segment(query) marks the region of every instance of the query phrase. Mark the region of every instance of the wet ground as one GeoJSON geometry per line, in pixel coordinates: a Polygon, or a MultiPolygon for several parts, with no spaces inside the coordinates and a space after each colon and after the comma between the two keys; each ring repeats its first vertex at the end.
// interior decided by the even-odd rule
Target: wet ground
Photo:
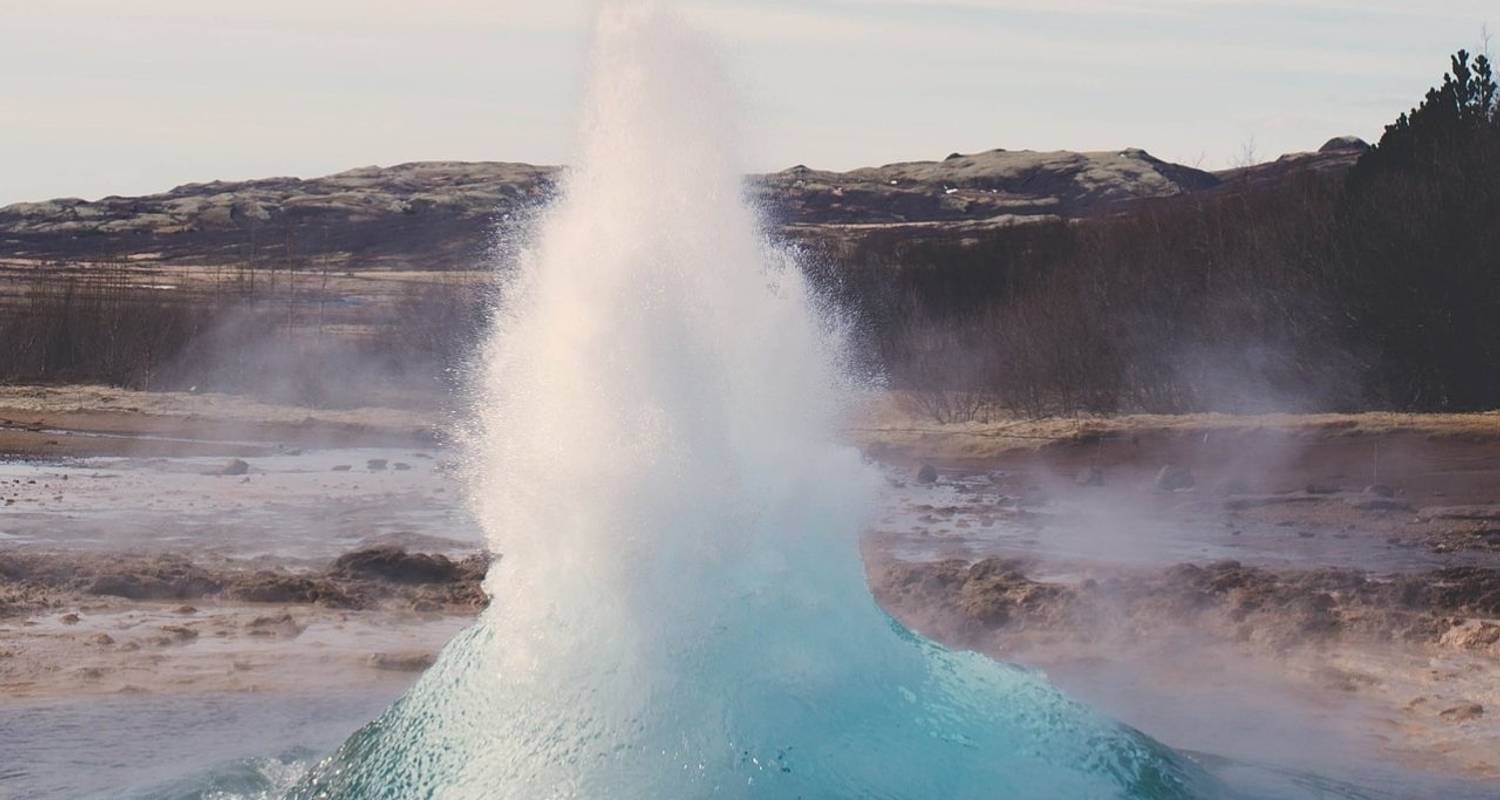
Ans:
{"type": "Polygon", "coordinates": [[[285,449],[278,454],[240,459],[221,457],[85,458],[0,461],[0,545],[47,550],[193,552],[239,558],[269,557],[280,560],[325,560],[372,542],[393,542],[426,552],[467,553],[480,549],[482,536],[464,506],[451,455],[435,449],[347,448],[322,450],[285,449]]]}
{"type": "Polygon", "coordinates": [[[943,471],[938,482],[927,484],[913,479],[910,471],[892,468],[873,538],[888,552],[909,560],[1003,556],[1039,559],[1060,578],[1071,566],[1137,566],[1230,560],[1272,568],[1344,568],[1375,572],[1416,572],[1459,565],[1500,565],[1500,553],[1487,548],[1439,549],[1429,546],[1430,524],[1418,519],[1421,509],[1407,501],[1336,489],[1259,494],[1204,491],[1157,491],[1147,479],[1113,485],[1081,486],[1008,470],[977,471],[968,469],[943,471]]]}
{"type": "MultiPolygon", "coordinates": [[[[0,703],[0,798],[200,797],[209,789],[261,788],[291,779],[311,755],[325,753],[399,697],[430,654],[468,622],[466,615],[344,611],[280,605],[255,606],[213,601],[138,603],[112,598],[80,598],[76,604],[28,618],[0,617],[0,681],[10,685],[0,703]]],[[[306,571],[361,547],[392,544],[417,552],[465,556],[482,549],[480,533],[463,504],[451,454],[434,448],[378,447],[282,449],[241,460],[226,456],[34,458],[0,461],[0,553],[55,553],[82,558],[168,554],[202,561],[306,571]]]]}
{"type": "MultiPolygon", "coordinates": [[[[434,650],[466,622],[462,616],[196,602],[192,615],[180,619],[177,604],[87,600],[37,616],[0,618],[0,652],[32,647],[65,666],[61,674],[0,699],[0,798],[203,797],[208,774],[224,789],[289,781],[312,754],[324,752],[396,699],[417,673],[402,659],[434,650]],[[102,632],[121,646],[140,636],[143,648],[124,658],[91,643],[102,632]],[[182,641],[152,644],[166,628],[191,628],[182,641]]],[[[0,461],[0,553],[161,554],[314,572],[350,550],[384,544],[458,557],[482,548],[482,535],[465,507],[454,452],[420,442],[318,448],[288,437],[146,435],[136,456],[129,435],[107,434],[109,456],[87,456],[78,440],[97,434],[69,432],[67,454],[36,452],[0,461]]],[[[1190,491],[1157,491],[1154,462],[1135,470],[1104,470],[1100,482],[1074,480],[1072,464],[1036,469],[1010,464],[947,467],[927,484],[905,463],[888,468],[889,484],[866,547],[882,556],[913,561],[1022,556],[1033,579],[1075,585],[1113,571],[1232,559],[1276,571],[1338,566],[1384,576],[1498,562],[1481,535],[1472,546],[1443,547],[1449,524],[1422,517],[1432,504],[1482,498],[1397,495],[1377,504],[1353,478],[1329,487],[1295,474],[1282,486],[1229,487],[1203,480],[1190,491]]],[[[1494,668],[1490,661],[1461,654],[1344,652],[1311,660],[1279,656],[1262,661],[1194,642],[1154,660],[1112,644],[1091,650],[1063,636],[1030,640],[1025,650],[997,634],[979,649],[1045,668],[1054,681],[1082,699],[1178,747],[1230,756],[1261,780],[1310,781],[1309,771],[1359,779],[1360,793],[1330,783],[1328,797],[1488,796],[1482,781],[1409,767],[1453,740],[1416,741],[1409,720],[1368,697],[1424,697],[1434,720],[1494,668]]],[[[1453,724],[1468,736],[1487,736],[1499,709],[1453,724]]],[[[44,426],[26,434],[51,442],[44,426]]]]}

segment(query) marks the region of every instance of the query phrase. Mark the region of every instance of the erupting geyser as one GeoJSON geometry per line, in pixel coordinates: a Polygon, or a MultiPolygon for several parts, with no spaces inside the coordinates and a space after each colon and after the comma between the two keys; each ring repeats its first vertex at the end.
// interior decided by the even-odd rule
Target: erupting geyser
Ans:
{"type": "Polygon", "coordinates": [[[904,630],[877,608],[865,586],[856,544],[877,480],[855,452],[832,441],[849,396],[837,326],[816,313],[792,257],[766,243],[743,199],[732,112],[714,60],[701,42],[654,5],[619,1],[602,10],[582,155],[508,286],[478,392],[482,421],[473,443],[473,502],[500,559],[487,579],[494,602],[476,626],[453,642],[410,694],[350,741],[292,793],[296,798],[558,798],[676,800],[714,796],[754,798],[1169,798],[1202,796],[1207,778],[1153,742],[1070,701],[1029,672],[937,646],[904,630]]]}

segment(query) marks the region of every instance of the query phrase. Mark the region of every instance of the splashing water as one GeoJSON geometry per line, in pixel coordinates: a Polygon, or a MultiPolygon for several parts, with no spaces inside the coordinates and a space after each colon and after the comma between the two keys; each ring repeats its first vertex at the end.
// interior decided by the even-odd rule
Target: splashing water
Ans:
{"type": "Polygon", "coordinates": [[[601,11],[583,155],[508,286],[478,394],[483,419],[474,440],[474,504],[500,559],[487,579],[494,602],[476,626],[453,642],[410,694],[350,741],[291,794],[297,798],[779,798],[1176,798],[1208,795],[1206,778],[1151,740],[1093,715],[1026,671],[939,647],[906,631],[877,608],[865,586],[856,543],[875,489],[875,475],[856,453],[831,441],[851,391],[840,370],[841,336],[817,314],[792,257],[768,245],[743,200],[729,97],[710,52],[668,12],[646,3],[615,2],[601,11]]]}

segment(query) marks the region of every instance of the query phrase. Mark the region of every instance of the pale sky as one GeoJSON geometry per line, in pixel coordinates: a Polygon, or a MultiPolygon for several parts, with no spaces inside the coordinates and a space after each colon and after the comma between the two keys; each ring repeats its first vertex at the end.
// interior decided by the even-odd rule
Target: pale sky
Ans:
{"type": "MultiPolygon", "coordinates": [[[[723,42],[727,62],[746,94],[755,165],[768,171],[796,164],[839,169],[988,149],[1114,149],[1139,146],[1165,159],[1216,169],[1237,160],[1249,141],[1263,160],[1347,133],[1371,139],[1439,79],[1450,51],[1479,48],[1485,23],[1500,27],[1500,0],[801,0],[683,0],[680,4],[723,42]]],[[[570,154],[591,0],[0,0],[0,202],[158,192],[184,182],[289,175],[312,177],[358,166],[435,159],[564,162],[570,154]]]]}

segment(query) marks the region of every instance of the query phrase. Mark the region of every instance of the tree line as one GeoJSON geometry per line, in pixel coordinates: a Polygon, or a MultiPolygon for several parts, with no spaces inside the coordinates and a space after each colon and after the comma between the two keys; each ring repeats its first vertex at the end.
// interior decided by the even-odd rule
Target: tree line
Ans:
{"type": "Polygon", "coordinates": [[[966,243],[878,241],[825,261],[814,273],[826,292],[858,317],[870,355],[894,388],[908,390],[939,421],[958,421],[993,412],[1028,413],[1395,409],[1432,411],[1500,408],[1500,111],[1491,61],[1461,51],[1451,58],[1450,70],[1414,111],[1401,115],[1345,175],[1302,173],[1268,185],[1190,195],[1140,206],[1107,219],[1014,226],[966,243]]]}

